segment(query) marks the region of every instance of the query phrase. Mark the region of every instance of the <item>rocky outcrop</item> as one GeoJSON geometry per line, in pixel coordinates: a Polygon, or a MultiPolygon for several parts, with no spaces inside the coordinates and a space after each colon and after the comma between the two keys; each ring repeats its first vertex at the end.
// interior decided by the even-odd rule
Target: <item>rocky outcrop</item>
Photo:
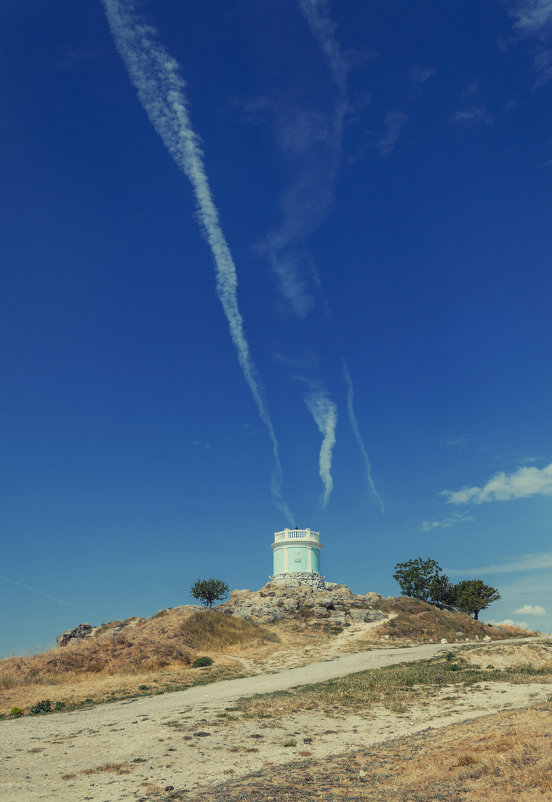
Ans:
{"type": "Polygon", "coordinates": [[[56,642],[59,647],[67,646],[72,641],[79,641],[91,638],[104,637],[110,637],[135,626],[145,621],[143,617],[132,617],[121,621],[114,621],[98,626],[93,626],[88,623],[82,623],[71,630],[66,630],[57,637],[56,642]]]}
{"type": "Polygon", "coordinates": [[[272,623],[286,618],[327,619],[339,624],[376,621],[386,619],[386,615],[375,609],[374,602],[382,597],[375,593],[356,595],[347,586],[336,583],[325,583],[323,587],[278,580],[272,580],[258,591],[236,590],[232,592],[228,601],[216,607],[218,611],[244,619],[264,623],[272,623]]]}
{"type": "Polygon", "coordinates": [[[87,623],[82,623],[71,630],[66,630],[57,637],[56,641],[58,646],[65,646],[72,640],[82,640],[91,637],[95,629],[98,629],[87,623]]]}

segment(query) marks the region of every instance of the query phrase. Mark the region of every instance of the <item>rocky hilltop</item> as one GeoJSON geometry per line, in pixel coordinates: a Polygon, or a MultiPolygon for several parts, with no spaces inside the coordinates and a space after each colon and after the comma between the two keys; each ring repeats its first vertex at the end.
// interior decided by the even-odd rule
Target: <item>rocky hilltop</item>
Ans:
{"type": "Polygon", "coordinates": [[[234,590],[227,602],[216,607],[218,611],[247,620],[265,624],[273,623],[284,619],[298,616],[315,619],[331,619],[334,623],[342,625],[353,622],[372,622],[388,618],[385,614],[375,609],[374,602],[382,598],[378,593],[368,593],[364,595],[356,595],[345,585],[327,582],[304,584],[298,576],[297,580],[271,581],[258,591],[242,590],[234,590]]]}
{"type": "MultiPolygon", "coordinates": [[[[383,598],[375,592],[357,596],[345,585],[334,583],[324,583],[321,576],[317,582],[307,583],[299,576],[270,582],[257,591],[246,590],[233,590],[228,601],[215,607],[216,610],[227,615],[261,624],[268,624],[288,619],[329,619],[338,626],[354,622],[371,622],[387,619],[386,615],[374,608],[374,602],[383,598]]],[[[116,621],[99,626],[83,623],[57,636],[57,645],[63,647],[74,642],[113,636],[127,632],[145,623],[145,618],[134,617],[121,621],[116,621]]],[[[187,605],[173,610],[188,613],[202,608],[187,605]]],[[[168,610],[160,610],[156,615],[163,615],[168,610]]]]}

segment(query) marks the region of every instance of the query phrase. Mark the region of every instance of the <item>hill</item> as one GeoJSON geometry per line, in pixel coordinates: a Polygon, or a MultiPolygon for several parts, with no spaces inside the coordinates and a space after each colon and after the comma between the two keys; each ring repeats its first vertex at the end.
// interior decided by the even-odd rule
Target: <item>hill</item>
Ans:
{"type": "Polygon", "coordinates": [[[515,628],[488,626],[456,611],[439,609],[422,601],[408,598],[383,598],[378,594],[355,595],[344,585],[329,582],[324,589],[270,582],[258,591],[235,590],[228,601],[211,611],[189,605],[159,611],[150,618],[131,618],[95,626],[83,624],[59,636],[57,647],[39,655],[8,658],[0,661],[0,715],[8,716],[14,706],[27,713],[37,702],[45,699],[62,709],[138,695],[160,693],[233,676],[245,676],[311,662],[344,653],[399,644],[493,640],[532,634],[515,628]],[[213,665],[194,669],[194,661],[203,655],[212,658],[213,665]]]}

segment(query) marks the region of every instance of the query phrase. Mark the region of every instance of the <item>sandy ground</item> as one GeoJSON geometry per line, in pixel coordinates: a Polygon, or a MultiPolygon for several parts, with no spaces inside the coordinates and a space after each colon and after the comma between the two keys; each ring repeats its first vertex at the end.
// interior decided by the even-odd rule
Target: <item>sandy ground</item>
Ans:
{"type": "MultiPolygon", "coordinates": [[[[277,719],[246,720],[226,710],[237,698],[346,675],[361,670],[427,658],[454,646],[431,645],[356,653],[290,670],[191,688],[186,691],[104,705],[87,710],[0,722],[0,750],[1,766],[0,799],[10,802],[36,802],[45,800],[111,802],[144,798],[149,790],[171,787],[188,790],[187,799],[194,799],[194,789],[236,778],[265,766],[281,764],[311,756],[318,759],[431,727],[440,727],[493,712],[536,703],[551,696],[552,684],[510,685],[506,683],[490,683],[468,688],[444,688],[441,693],[399,715],[374,707],[369,717],[354,715],[331,718],[314,710],[277,719]]],[[[492,662],[492,651],[503,644],[489,644],[477,648],[489,651],[488,663],[492,662]]]]}

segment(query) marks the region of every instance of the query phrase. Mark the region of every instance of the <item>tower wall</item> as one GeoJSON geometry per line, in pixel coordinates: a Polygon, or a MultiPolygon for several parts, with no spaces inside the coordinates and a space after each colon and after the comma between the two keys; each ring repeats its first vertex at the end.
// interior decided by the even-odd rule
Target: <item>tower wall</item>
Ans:
{"type": "Polygon", "coordinates": [[[273,553],[273,560],[274,580],[280,575],[309,575],[313,574],[320,575],[320,551],[322,547],[319,538],[319,533],[309,529],[297,529],[287,529],[275,533],[275,539],[272,545],[273,553]]]}

